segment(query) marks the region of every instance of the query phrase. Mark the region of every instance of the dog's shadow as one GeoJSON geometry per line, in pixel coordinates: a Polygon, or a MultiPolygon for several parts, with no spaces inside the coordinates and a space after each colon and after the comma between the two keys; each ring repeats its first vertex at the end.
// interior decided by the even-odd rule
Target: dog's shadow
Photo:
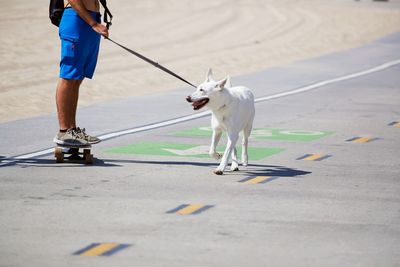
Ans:
{"type": "MultiPolygon", "coordinates": [[[[225,175],[251,176],[255,176],[282,177],[296,177],[306,175],[311,173],[311,172],[283,166],[279,166],[258,164],[250,164],[246,167],[240,166],[238,171],[230,171],[228,167],[224,174],[225,175]]],[[[219,163],[204,162],[186,161],[165,161],[143,160],[116,160],[114,159],[110,160],[106,160],[101,161],[104,166],[119,166],[122,164],[139,164],[162,165],[170,165],[185,166],[206,167],[210,168],[210,171],[217,167],[219,163]]]]}
{"type": "Polygon", "coordinates": [[[247,168],[240,171],[238,172],[243,172],[250,176],[258,176],[279,177],[294,177],[306,175],[311,173],[311,172],[287,167],[283,166],[261,165],[257,164],[250,164],[247,168]]]}
{"type": "MultiPolygon", "coordinates": [[[[210,172],[219,165],[218,163],[206,162],[186,161],[140,160],[109,159],[101,159],[95,158],[93,165],[87,165],[80,163],[60,164],[51,159],[44,159],[37,158],[33,159],[23,159],[13,160],[9,162],[0,162],[1,163],[0,167],[6,167],[18,165],[24,168],[31,166],[50,167],[69,167],[67,168],[85,166],[108,167],[122,167],[127,164],[141,164],[173,166],[173,165],[180,166],[185,166],[206,167],[210,168],[210,172]]],[[[246,176],[246,177],[257,176],[266,176],[274,178],[285,177],[292,177],[292,178],[310,174],[311,172],[283,166],[279,166],[258,164],[250,164],[246,167],[240,166],[240,171],[230,171],[229,168],[224,173],[224,175],[246,176]]]]}

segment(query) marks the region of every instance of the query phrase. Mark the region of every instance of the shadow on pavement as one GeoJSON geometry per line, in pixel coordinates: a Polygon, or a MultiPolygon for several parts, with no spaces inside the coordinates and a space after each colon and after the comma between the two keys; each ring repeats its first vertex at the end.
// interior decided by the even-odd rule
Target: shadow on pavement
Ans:
{"type": "MultiPolygon", "coordinates": [[[[39,158],[27,159],[14,159],[0,158],[0,168],[17,165],[23,168],[31,167],[55,167],[59,168],[84,167],[122,167],[126,164],[138,164],[161,165],[196,166],[197,167],[211,167],[216,168],[219,164],[217,163],[188,161],[142,160],[99,159],[95,158],[93,164],[89,164],[87,165],[82,162],[67,161],[64,163],[58,163],[53,159],[43,159],[39,158]]],[[[240,166],[240,171],[234,172],[227,169],[224,174],[237,175],[260,176],[281,177],[293,177],[310,174],[311,172],[280,166],[256,164],[249,164],[249,166],[245,167],[240,166]]]]}

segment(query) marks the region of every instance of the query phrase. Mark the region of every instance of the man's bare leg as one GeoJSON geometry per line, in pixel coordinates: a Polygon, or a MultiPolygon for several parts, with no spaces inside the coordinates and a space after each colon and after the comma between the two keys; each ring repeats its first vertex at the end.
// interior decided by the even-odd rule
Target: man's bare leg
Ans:
{"type": "Polygon", "coordinates": [[[74,92],[72,96],[73,96],[72,103],[73,104],[71,108],[72,108],[72,113],[71,118],[73,118],[73,120],[70,128],[76,128],[77,126],[76,121],[77,105],[78,107],[79,92],[80,86],[83,80],[79,80],[74,83],[74,92]]]}
{"type": "Polygon", "coordinates": [[[69,80],[60,78],[57,88],[56,95],[56,100],[58,116],[59,124],[61,130],[65,130],[77,127],[76,126],[76,113],[78,101],[79,93],[79,88],[82,80],[69,80]]]}

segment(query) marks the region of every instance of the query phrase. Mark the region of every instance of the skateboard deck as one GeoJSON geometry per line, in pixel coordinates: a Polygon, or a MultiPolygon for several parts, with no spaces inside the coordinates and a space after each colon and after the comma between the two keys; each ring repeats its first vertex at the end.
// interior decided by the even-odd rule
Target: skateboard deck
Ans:
{"type": "Polygon", "coordinates": [[[54,151],[54,155],[57,163],[62,163],[67,160],[67,161],[76,162],[83,162],[86,164],[93,164],[93,154],[91,154],[91,145],[81,146],[75,146],[63,145],[57,144],[54,151]]]}

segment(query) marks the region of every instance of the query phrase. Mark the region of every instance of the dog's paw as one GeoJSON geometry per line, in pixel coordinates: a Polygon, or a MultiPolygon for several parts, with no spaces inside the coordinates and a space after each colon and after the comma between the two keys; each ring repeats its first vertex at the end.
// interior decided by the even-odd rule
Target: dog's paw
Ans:
{"type": "Polygon", "coordinates": [[[231,167],[230,165],[230,170],[233,171],[239,171],[239,166],[237,162],[232,162],[231,167]]]}
{"type": "Polygon", "coordinates": [[[218,175],[222,175],[223,173],[223,171],[216,169],[218,170],[214,170],[214,174],[218,175]]]}

